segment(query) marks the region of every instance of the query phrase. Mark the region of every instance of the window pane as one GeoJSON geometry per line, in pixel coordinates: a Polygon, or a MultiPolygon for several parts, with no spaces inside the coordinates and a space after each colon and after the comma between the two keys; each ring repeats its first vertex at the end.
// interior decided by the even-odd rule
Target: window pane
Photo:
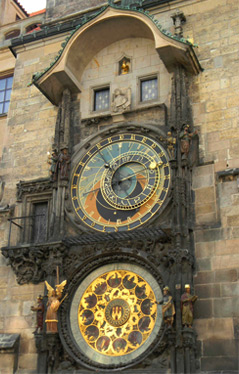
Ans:
{"type": "Polygon", "coordinates": [[[5,92],[4,91],[0,91],[0,102],[3,102],[4,100],[4,96],[5,92]]]}
{"type": "Polygon", "coordinates": [[[94,110],[107,110],[109,107],[109,88],[101,90],[98,91],[95,91],[94,96],[94,110]]]}
{"type": "Polygon", "coordinates": [[[5,90],[6,83],[6,79],[0,79],[0,90],[5,90]]]}
{"type": "Polygon", "coordinates": [[[10,101],[11,91],[11,89],[7,89],[9,90],[6,90],[5,100],[8,101],[10,101]]]}
{"type": "Polygon", "coordinates": [[[34,208],[33,227],[33,242],[42,242],[46,241],[47,237],[47,213],[48,205],[47,201],[42,203],[38,203],[34,204],[34,208]]]}
{"type": "Polygon", "coordinates": [[[3,114],[3,105],[4,104],[0,103],[0,114],[3,114]]]}
{"type": "Polygon", "coordinates": [[[141,81],[141,101],[155,100],[158,96],[158,89],[157,78],[155,78],[153,79],[141,81]]]}
{"type": "Polygon", "coordinates": [[[7,89],[11,89],[12,88],[13,78],[14,77],[8,77],[7,80],[7,89]]]}
{"type": "Polygon", "coordinates": [[[10,102],[8,101],[4,103],[3,113],[7,113],[8,111],[9,106],[10,102]]]}

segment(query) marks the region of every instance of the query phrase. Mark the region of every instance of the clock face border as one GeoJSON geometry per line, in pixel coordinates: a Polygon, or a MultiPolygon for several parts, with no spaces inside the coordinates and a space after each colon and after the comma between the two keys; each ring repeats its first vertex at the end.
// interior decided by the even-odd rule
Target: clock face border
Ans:
{"type": "Polygon", "coordinates": [[[107,356],[98,352],[97,352],[90,347],[85,340],[80,330],[78,323],[78,311],[81,299],[90,283],[103,274],[110,271],[125,270],[137,274],[145,280],[150,286],[154,293],[156,301],[162,299],[162,292],[158,283],[152,274],[146,269],[138,265],[127,263],[113,263],[111,264],[103,265],[90,273],[78,286],[72,298],[69,314],[70,335],[73,337],[74,347],[79,353],[81,355],[85,356],[91,363],[91,367],[97,368],[98,365],[106,370],[115,367],[119,367],[119,368],[131,366],[145,354],[150,348],[158,337],[159,336],[162,323],[162,314],[161,307],[157,307],[157,314],[154,326],[151,333],[145,342],[137,349],[126,355],[107,356]]]}
{"type": "MultiPolygon", "coordinates": [[[[90,231],[102,233],[127,232],[144,226],[149,222],[153,222],[163,211],[167,205],[169,200],[171,184],[171,169],[169,164],[170,158],[166,149],[166,145],[162,143],[166,138],[161,130],[149,125],[146,133],[145,127],[143,132],[140,125],[128,127],[124,125],[120,126],[119,125],[100,132],[90,138],[86,139],[84,143],[79,145],[77,150],[72,158],[72,163],[73,167],[71,175],[71,191],[70,208],[67,213],[73,224],[85,231],[90,231]],[[148,149],[155,147],[161,156],[158,161],[163,163],[164,175],[167,179],[163,178],[163,185],[160,185],[160,193],[157,197],[158,201],[153,203],[156,195],[153,189],[158,187],[158,181],[160,170],[157,173],[158,168],[151,170],[152,174],[154,173],[154,182],[156,187],[151,188],[154,195],[150,201],[150,188],[149,193],[142,205],[130,210],[131,206],[126,212],[121,213],[126,208],[117,208],[112,204],[112,208],[116,211],[113,213],[121,216],[125,213],[128,217],[124,224],[119,224],[120,220],[108,225],[104,222],[99,222],[88,214],[85,214],[84,206],[82,207],[77,188],[79,188],[81,173],[88,161],[97,155],[100,150],[110,145],[112,141],[116,144],[125,141],[140,142],[142,139],[148,149]],[[137,208],[142,210],[145,209],[145,214],[132,222],[130,216],[137,208]]],[[[99,187],[103,186],[104,182],[98,180],[99,186],[95,184],[95,188],[99,190],[99,187]]],[[[153,160],[148,157],[148,161],[149,165],[153,165],[153,160]]],[[[106,176],[109,170],[102,169],[106,176]]],[[[95,206],[91,213],[96,212],[95,206]]],[[[133,161],[134,155],[130,155],[133,161]]],[[[93,184],[89,190],[92,190],[93,184]]]]}

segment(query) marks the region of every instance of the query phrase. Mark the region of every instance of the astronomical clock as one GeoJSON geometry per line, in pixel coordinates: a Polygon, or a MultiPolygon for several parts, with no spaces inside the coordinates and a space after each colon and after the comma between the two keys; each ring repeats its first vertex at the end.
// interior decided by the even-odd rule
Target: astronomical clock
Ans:
{"type": "MultiPolygon", "coordinates": [[[[138,235],[149,236],[150,225],[157,221],[170,201],[172,182],[170,143],[161,130],[146,125],[143,132],[137,123],[132,132],[126,124],[111,126],[111,134],[104,130],[89,138],[78,147],[72,158],[72,167],[70,179],[70,196],[67,214],[72,224],[84,233],[79,239],[99,240],[96,251],[83,266],[85,270],[76,270],[68,284],[69,301],[64,304],[66,310],[61,319],[62,336],[67,352],[80,364],[93,369],[109,370],[115,368],[123,369],[138,364],[153,351],[162,338],[163,327],[161,306],[163,281],[156,267],[145,258],[140,258],[132,247],[132,243],[137,241],[138,235]]],[[[87,247],[91,252],[93,243],[87,247]]]]}

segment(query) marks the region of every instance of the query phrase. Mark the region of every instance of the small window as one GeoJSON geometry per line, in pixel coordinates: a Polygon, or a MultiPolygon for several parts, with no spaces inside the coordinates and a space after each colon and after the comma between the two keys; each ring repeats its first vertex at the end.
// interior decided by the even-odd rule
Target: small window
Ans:
{"type": "Polygon", "coordinates": [[[20,35],[20,30],[18,29],[14,30],[13,30],[5,34],[5,40],[8,40],[16,37],[20,35]]]}
{"type": "Polygon", "coordinates": [[[145,101],[156,100],[158,97],[158,81],[156,77],[153,78],[141,80],[140,85],[140,101],[145,102],[145,101]]]}
{"type": "Polygon", "coordinates": [[[11,77],[0,78],[0,115],[8,112],[12,87],[13,80],[13,76],[9,76],[11,77]]]}
{"type": "Polygon", "coordinates": [[[48,224],[47,220],[48,210],[48,203],[46,202],[42,202],[38,203],[34,203],[33,206],[33,217],[32,236],[32,240],[34,243],[38,243],[43,242],[47,240],[47,228],[48,224]]]}
{"type": "Polygon", "coordinates": [[[27,27],[26,28],[26,33],[30,33],[35,30],[36,31],[40,30],[41,26],[41,23],[34,23],[36,24],[32,24],[27,27]]]}
{"type": "Polygon", "coordinates": [[[110,99],[109,101],[110,96],[109,87],[106,88],[97,90],[94,90],[94,111],[104,111],[109,109],[109,105],[110,99]]]}

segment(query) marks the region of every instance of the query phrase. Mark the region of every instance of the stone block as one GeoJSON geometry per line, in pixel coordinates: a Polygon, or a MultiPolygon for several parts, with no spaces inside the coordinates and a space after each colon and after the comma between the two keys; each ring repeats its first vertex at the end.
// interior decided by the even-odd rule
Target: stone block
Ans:
{"type": "Polygon", "coordinates": [[[238,298],[226,297],[225,298],[215,299],[213,301],[213,305],[214,315],[216,318],[227,317],[238,317],[239,315],[239,300],[238,298]]]}
{"type": "Polygon", "coordinates": [[[210,242],[220,240],[222,239],[222,231],[220,228],[217,228],[213,229],[195,230],[195,242],[210,242]]]}
{"type": "Polygon", "coordinates": [[[225,372],[229,374],[231,369],[232,370],[238,370],[238,358],[235,356],[226,356],[220,357],[217,356],[213,357],[202,357],[201,362],[201,370],[209,372],[214,370],[214,373],[225,372]]]}
{"type": "Polygon", "coordinates": [[[228,268],[228,269],[232,268],[239,267],[239,254],[232,254],[230,255],[216,256],[211,259],[211,261],[212,269],[216,270],[219,269],[228,268]]]}
{"type": "Polygon", "coordinates": [[[230,340],[234,339],[234,335],[233,322],[232,318],[215,318],[213,319],[196,319],[194,320],[194,324],[198,337],[199,340],[218,339],[226,339],[230,340]]]}
{"type": "Polygon", "coordinates": [[[214,283],[214,272],[210,271],[199,271],[201,272],[197,272],[196,276],[194,278],[194,284],[203,284],[214,283]]]}
{"type": "Polygon", "coordinates": [[[194,305],[194,318],[197,319],[203,319],[212,318],[212,300],[197,300],[194,305]]]}
{"type": "Polygon", "coordinates": [[[200,271],[206,271],[211,270],[211,260],[208,256],[208,258],[201,258],[197,259],[197,270],[200,271]]]}
{"type": "Polygon", "coordinates": [[[204,299],[220,297],[221,295],[220,285],[218,284],[206,284],[202,285],[195,285],[195,293],[199,298],[200,299],[204,299]]]}
{"type": "Polygon", "coordinates": [[[37,354],[27,354],[19,357],[19,370],[32,370],[36,369],[37,365],[37,354]]]}
{"type": "Polygon", "coordinates": [[[226,297],[231,296],[239,297],[239,283],[229,283],[225,284],[221,284],[221,293],[222,297],[226,297]]]}
{"type": "Polygon", "coordinates": [[[210,340],[203,341],[203,355],[206,356],[237,356],[237,349],[236,342],[235,340],[217,339],[208,339],[210,340]]]}
{"type": "Polygon", "coordinates": [[[213,242],[200,242],[195,244],[195,250],[196,258],[199,258],[210,257],[214,255],[214,251],[215,243],[213,242]]]}
{"type": "Polygon", "coordinates": [[[204,204],[210,202],[215,201],[216,197],[215,194],[215,190],[214,186],[209,186],[211,187],[200,188],[195,191],[195,196],[196,204],[204,204]]]}

